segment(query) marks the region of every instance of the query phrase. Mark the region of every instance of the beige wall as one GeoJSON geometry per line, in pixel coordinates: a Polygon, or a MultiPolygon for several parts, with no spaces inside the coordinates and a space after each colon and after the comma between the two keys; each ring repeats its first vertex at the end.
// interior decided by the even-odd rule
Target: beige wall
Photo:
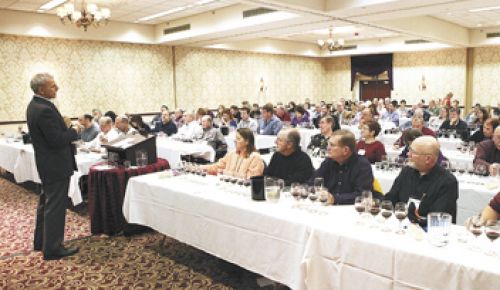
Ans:
{"type": "Polygon", "coordinates": [[[323,64],[321,59],[295,56],[231,51],[223,50],[176,47],[176,72],[177,98],[179,107],[204,107],[215,108],[220,104],[228,105],[233,104],[239,105],[244,100],[261,103],[294,100],[302,102],[307,98],[318,101],[323,99],[323,64]],[[259,93],[260,82],[262,77],[267,88],[266,97],[259,93]]]}
{"type": "MultiPolygon", "coordinates": [[[[103,110],[113,110],[119,113],[157,111],[161,103],[174,107],[172,48],[167,46],[130,44],[112,42],[68,40],[0,35],[0,121],[23,120],[26,106],[32,95],[29,86],[29,79],[37,71],[49,71],[54,73],[60,86],[59,97],[56,102],[63,114],[76,116],[97,107],[103,110]]],[[[176,86],[177,106],[185,108],[209,107],[214,108],[219,104],[239,104],[244,100],[258,103],[295,100],[301,102],[307,97],[315,101],[323,100],[332,101],[341,97],[357,97],[358,90],[350,91],[350,57],[344,57],[323,59],[293,56],[182,47],[176,47],[176,86]],[[259,93],[261,76],[267,89],[265,96],[259,93]]],[[[446,50],[409,53],[395,53],[394,58],[394,98],[398,99],[406,98],[410,104],[420,98],[441,98],[450,90],[464,104],[466,49],[450,49],[446,50]],[[423,92],[419,90],[423,74],[426,80],[427,90],[423,92]]],[[[475,48],[473,102],[495,105],[498,101],[500,66],[500,47],[475,48]]]]}
{"type": "Polygon", "coordinates": [[[64,115],[75,116],[89,112],[95,107],[105,110],[112,110],[118,113],[157,111],[161,104],[173,105],[171,48],[166,46],[116,43],[110,42],[67,40],[0,35],[0,101],[0,121],[17,120],[25,120],[25,109],[32,95],[29,85],[30,78],[35,72],[48,71],[53,73],[60,88],[56,104],[64,115]]]}
{"type": "Polygon", "coordinates": [[[487,47],[475,48],[473,55],[474,59],[473,80],[473,96],[474,96],[472,104],[478,103],[494,105],[495,106],[500,103],[500,47],[496,46],[497,47],[487,47]]]}

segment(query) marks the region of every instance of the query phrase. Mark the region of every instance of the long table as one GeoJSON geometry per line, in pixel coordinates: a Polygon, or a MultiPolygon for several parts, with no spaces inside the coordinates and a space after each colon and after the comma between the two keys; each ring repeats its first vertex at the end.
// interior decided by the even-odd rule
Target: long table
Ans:
{"type": "MultiPolygon", "coordinates": [[[[41,183],[41,181],[36,166],[33,146],[30,144],[24,144],[18,140],[8,139],[0,139],[0,166],[13,174],[15,180],[19,183],[27,181],[31,181],[37,183],[41,183]]],[[[73,204],[77,205],[83,201],[79,185],[79,181],[80,177],[87,175],[91,166],[96,163],[103,161],[101,154],[95,153],[87,153],[79,151],[75,157],[78,170],[72,175],[68,192],[68,196],[72,199],[73,204]]]]}
{"type": "Polygon", "coordinates": [[[204,142],[184,142],[172,139],[172,138],[158,136],[156,139],[157,151],[158,157],[166,159],[169,163],[171,168],[179,168],[181,161],[181,155],[192,155],[203,158],[211,162],[215,161],[215,150],[209,145],[204,142]]]}
{"type": "Polygon", "coordinates": [[[277,203],[251,201],[248,194],[236,194],[236,187],[218,185],[215,177],[185,176],[168,177],[165,172],[130,178],[123,206],[123,213],[128,222],[146,225],[162,233],[295,289],[492,289],[496,289],[500,282],[500,270],[498,258],[489,257],[479,253],[468,251],[466,244],[460,244],[455,233],[463,231],[462,227],[455,226],[450,244],[443,248],[435,248],[422,239],[409,234],[399,236],[391,232],[383,232],[355,225],[356,215],[353,206],[317,206],[317,213],[296,206],[297,202],[286,197],[277,203]]]}

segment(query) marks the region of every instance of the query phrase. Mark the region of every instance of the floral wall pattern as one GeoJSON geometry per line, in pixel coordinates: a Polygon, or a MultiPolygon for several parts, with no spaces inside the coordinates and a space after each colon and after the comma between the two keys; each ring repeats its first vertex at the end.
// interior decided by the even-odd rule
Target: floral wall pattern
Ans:
{"type": "Polygon", "coordinates": [[[473,76],[473,99],[472,104],[479,103],[495,106],[500,103],[500,99],[499,95],[500,89],[500,47],[496,46],[497,47],[486,47],[474,48],[473,56],[474,60],[473,76]]]}
{"type": "Polygon", "coordinates": [[[351,84],[351,66],[350,57],[339,57],[337,58],[329,58],[324,61],[325,65],[325,71],[324,86],[326,89],[326,100],[329,102],[342,98],[348,99],[352,99],[356,97],[356,89],[351,92],[350,88],[351,84]]]}
{"type": "Polygon", "coordinates": [[[323,65],[321,59],[284,55],[279,55],[184,47],[176,47],[176,81],[178,106],[195,108],[201,106],[215,109],[219,104],[229,105],[233,104],[240,105],[242,101],[247,100],[251,103],[257,102],[261,104],[271,102],[295,100],[301,102],[308,98],[312,100],[323,100],[323,65]],[[265,96],[259,93],[261,77],[267,90],[265,96]]]}
{"type": "Polygon", "coordinates": [[[161,104],[173,105],[172,60],[170,47],[93,41],[82,41],[0,35],[0,101],[0,121],[17,120],[25,120],[25,108],[33,95],[28,83],[35,72],[48,71],[54,75],[60,88],[55,102],[62,114],[74,117],[89,112],[95,107],[104,111],[112,110],[119,114],[127,112],[143,112],[158,111],[161,104]]]}

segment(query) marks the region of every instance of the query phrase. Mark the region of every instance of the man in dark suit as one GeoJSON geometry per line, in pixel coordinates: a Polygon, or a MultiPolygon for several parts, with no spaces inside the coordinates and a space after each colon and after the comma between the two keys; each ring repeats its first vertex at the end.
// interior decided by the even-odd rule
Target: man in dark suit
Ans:
{"type": "Polygon", "coordinates": [[[27,110],[27,123],[33,144],[37,169],[42,183],[42,190],[37,211],[37,216],[34,240],[34,250],[43,252],[44,260],[52,260],[72,255],[78,252],[78,248],[67,248],[63,247],[66,207],[70,178],[76,168],[76,164],[72,142],[78,138],[77,133],[74,129],[67,127],[62,116],[51,100],[56,97],[58,87],[52,76],[46,73],[41,73],[34,76],[31,81],[30,85],[35,95],[29,104],[27,110]]]}

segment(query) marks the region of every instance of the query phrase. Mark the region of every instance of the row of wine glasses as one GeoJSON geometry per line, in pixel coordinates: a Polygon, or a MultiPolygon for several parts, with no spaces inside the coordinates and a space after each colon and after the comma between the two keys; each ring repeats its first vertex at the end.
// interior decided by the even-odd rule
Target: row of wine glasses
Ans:
{"type": "Polygon", "coordinates": [[[440,164],[442,168],[443,168],[449,171],[454,174],[458,173],[461,175],[465,175],[465,173],[467,173],[471,176],[475,175],[478,176],[485,177],[483,176],[488,176],[488,170],[486,166],[482,164],[479,164],[475,166],[471,163],[467,162],[459,162],[453,165],[447,160],[443,160],[440,164]]]}
{"type": "Polygon", "coordinates": [[[247,188],[251,186],[251,181],[243,174],[239,175],[231,171],[220,169],[222,170],[218,170],[218,172],[217,177],[221,184],[231,184],[240,186],[244,187],[248,187],[247,188]]]}
{"type": "Polygon", "coordinates": [[[404,232],[402,224],[407,215],[407,208],[406,203],[402,202],[397,202],[394,206],[391,201],[387,200],[380,200],[376,198],[372,198],[370,193],[365,192],[360,196],[356,197],[354,205],[355,209],[360,215],[367,214],[372,216],[374,221],[379,214],[384,218],[385,224],[386,225],[383,231],[387,231],[391,230],[387,226],[387,221],[393,214],[399,222],[399,229],[395,232],[398,234],[403,234],[404,232]]]}
{"type": "Polygon", "coordinates": [[[485,226],[480,223],[480,216],[474,216],[468,224],[467,229],[475,238],[475,241],[471,248],[473,250],[477,251],[480,249],[478,245],[478,237],[484,233],[491,242],[491,246],[489,250],[485,252],[488,255],[494,255],[495,253],[493,244],[500,236],[500,221],[487,221],[485,226]]]}
{"type": "Polygon", "coordinates": [[[304,201],[308,199],[314,204],[318,199],[322,205],[326,205],[328,201],[328,194],[324,186],[324,180],[321,176],[314,179],[314,186],[309,186],[304,184],[296,183],[291,183],[291,194],[293,198],[297,201],[304,201]]]}
{"type": "Polygon", "coordinates": [[[476,154],[474,153],[476,146],[476,145],[474,141],[472,141],[466,142],[468,141],[464,141],[457,145],[456,149],[463,154],[469,153],[470,154],[476,154]]]}
{"type": "Polygon", "coordinates": [[[405,158],[397,156],[398,157],[391,157],[383,156],[381,161],[375,163],[375,167],[377,170],[390,171],[397,171],[406,166],[408,162],[405,158]]]}
{"type": "Polygon", "coordinates": [[[190,174],[199,175],[205,177],[207,174],[206,170],[203,169],[199,164],[192,162],[183,161],[181,164],[180,171],[186,173],[186,174],[190,174]]]}

